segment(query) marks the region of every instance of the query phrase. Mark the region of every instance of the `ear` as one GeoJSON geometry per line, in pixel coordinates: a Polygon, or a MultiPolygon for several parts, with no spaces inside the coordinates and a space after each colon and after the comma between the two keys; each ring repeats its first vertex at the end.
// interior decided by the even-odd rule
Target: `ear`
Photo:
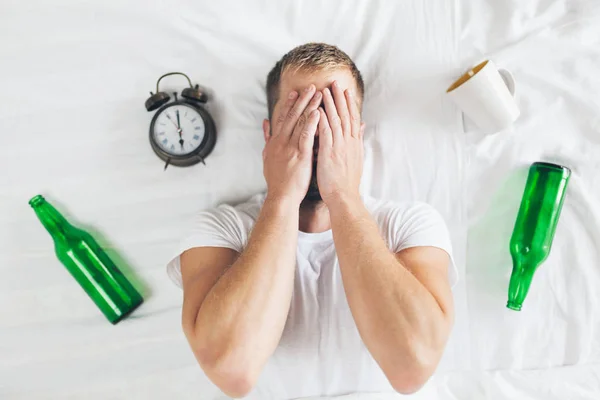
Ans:
{"type": "Polygon", "coordinates": [[[271,135],[270,130],[270,122],[268,119],[264,119],[262,124],[263,132],[265,143],[269,140],[271,135]]]}

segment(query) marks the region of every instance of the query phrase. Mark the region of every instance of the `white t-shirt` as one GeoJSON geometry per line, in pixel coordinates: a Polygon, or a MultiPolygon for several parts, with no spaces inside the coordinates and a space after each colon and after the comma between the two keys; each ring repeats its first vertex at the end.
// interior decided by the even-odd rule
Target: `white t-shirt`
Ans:
{"type": "MultiPolygon", "coordinates": [[[[360,337],[346,299],[331,230],[320,233],[309,233],[299,232],[294,287],[291,305],[282,337],[277,349],[266,365],[255,388],[246,399],[278,400],[321,395],[338,395],[356,392],[385,392],[393,390],[382,371],[368,351],[360,337]]],[[[417,246],[433,246],[443,249],[452,257],[450,238],[443,219],[435,209],[425,203],[398,203],[363,197],[364,203],[377,223],[389,249],[394,252],[417,246]]],[[[181,288],[182,282],[179,258],[180,254],[193,247],[225,247],[240,252],[244,250],[264,200],[264,194],[253,196],[249,201],[235,207],[223,205],[215,209],[199,213],[189,234],[182,242],[175,256],[167,267],[168,276],[181,288]]],[[[454,285],[457,279],[456,269],[452,261],[449,270],[449,284],[454,285]]]]}

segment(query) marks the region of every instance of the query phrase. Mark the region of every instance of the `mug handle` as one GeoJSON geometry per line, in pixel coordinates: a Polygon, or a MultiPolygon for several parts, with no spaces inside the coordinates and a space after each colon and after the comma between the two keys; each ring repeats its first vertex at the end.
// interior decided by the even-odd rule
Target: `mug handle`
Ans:
{"type": "Polygon", "coordinates": [[[498,71],[500,75],[512,96],[514,97],[515,95],[515,81],[513,76],[508,70],[504,69],[498,69],[498,71]]]}

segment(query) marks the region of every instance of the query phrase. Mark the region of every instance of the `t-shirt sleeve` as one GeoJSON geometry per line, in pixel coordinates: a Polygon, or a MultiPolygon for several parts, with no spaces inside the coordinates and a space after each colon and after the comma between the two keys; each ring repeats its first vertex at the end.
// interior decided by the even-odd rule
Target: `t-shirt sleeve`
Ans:
{"type": "Polygon", "coordinates": [[[189,232],[180,243],[174,256],[167,265],[167,274],[176,285],[182,288],[182,282],[180,262],[180,255],[187,250],[196,247],[218,247],[229,248],[241,253],[246,244],[247,236],[242,219],[239,212],[233,207],[226,205],[222,205],[214,209],[200,212],[196,217],[189,232]]]}
{"type": "Polygon", "coordinates": [[[391,210],[387,227],[389,240],[389,245],[392,251],[396,253],[409,248],[423,246],[437,247],[447,252],[450,258],[450,264],[448,268],[448,276],[450,285],[454,286],[458,279],[457,271],[453,257],[451,239],[446,225],[442,216],[436,209],[429,205],[424,203],[416,203],[403,210],[399,208],[391,210]]]}

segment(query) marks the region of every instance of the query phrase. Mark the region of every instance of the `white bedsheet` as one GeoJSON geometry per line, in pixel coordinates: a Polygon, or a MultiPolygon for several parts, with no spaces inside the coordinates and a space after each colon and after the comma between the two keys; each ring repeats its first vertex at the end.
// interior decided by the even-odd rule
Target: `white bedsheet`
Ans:
{"type": "MultiPolygon", "coordinates": [[[[366,164],[362,191],[378,197],[426,200],[444,213],[451,231],[461,280],[455,289],[456,325],[438,373],[415,398],[442,399],[600,399],[600,8],[597,1],[556,0],[498,1],[421,0],[387,1],[195,1],[141,2],[56,0],[52,2],[4,0],[0,5],[0,367],[0,398],[128,398],[223,398],[200,372],[180,330],[181,292],[168,281],[164,267],[188,220],[199,210],[224,202],[236,202],[264,188],[260,155],[262,148],[261,120],[266,116],[265,75],[282,53],[306,41],[323,41],[339,45],[355,59],[365,78],[366,164]],[[89,228],[143,290],[147,302],[129,318],[115,327],[107,323],[56,260],[51,240],[26,202],[38,192],[43,194],[78,225],[89,228]],[[504,308],[511,267],[508,244],[529,164],[539,159],[567,163],[574,171],[550,258],[539,270],[521,313],[504,308]],[[149,147],[147,132],[151,116],[142,105],[161,73],[179,69],[210,90],[209,108],[217,123],[218,143],[206,166],[164,169],[149,147]],[[464,131],[460,114],[444,95],[446,87],[467,68],[487,56],[514,73],[522,115],[512,129],[490,136],[464,131]]],[[[183,79],[164,80],[166,91],[183,89],[183,79]]],[[[347,396],[361,400],[397,398],[396,394],[347,396]]]]}

